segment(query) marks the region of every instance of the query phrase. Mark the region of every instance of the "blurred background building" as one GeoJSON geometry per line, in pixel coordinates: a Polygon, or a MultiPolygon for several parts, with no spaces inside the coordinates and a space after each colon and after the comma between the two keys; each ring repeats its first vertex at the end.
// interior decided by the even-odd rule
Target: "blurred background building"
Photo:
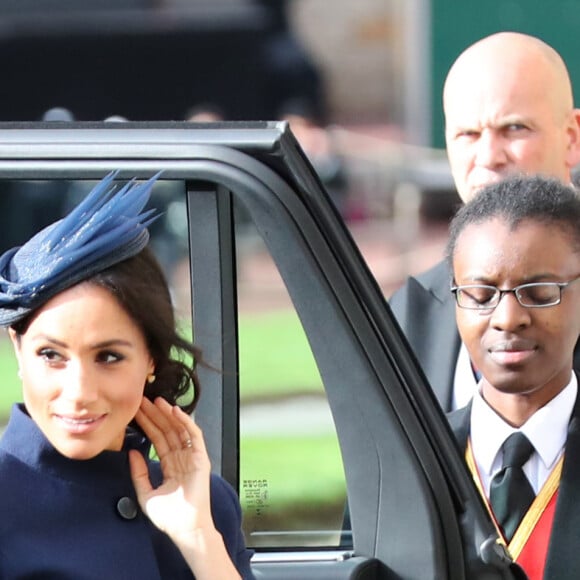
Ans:
{"type": "Polygon", "coordinates": [[[575,88],[580,80],[580,53],[576,46],[576,32],[580,27],[580,7],[575,0],[553,0],[548,18],[544,0],[341,0],[82,0],[0,0],[0,121],[133,120],[144,121],[198,119],[253,120],[287,119],[349,225],[358,233],[358,224],[373,222],[386,238],[385,220],[402,248],[414,246],[427,225],[444,226],[458,204],[443,149],[442,84],[449,66],[462,49],[480,37],[499,30],[518,30],[540,36],[561,52],[570,68],[575,88]]]}
{"type": "Polygon", "coordinates": [[[486,2],[441,0],[299,0],[62,0],[0,0],[0,61],[3,71],[1,121],[39,119],[49,107],[69,107],[79,120],[100,120],[115,114],[133,120],[182,119],[188,109],[200,103],[214,103],[231,119],[272,119],[283,101],[306,96],[327,121],[349,125],[391,125],[396,136],[401,130],[406,141],[418,145],[442,146],[440,95],[445,72],[457,54],[476,39],[498,30],[522,30],[542,37],[562,53],[570,67],[576,87],[580,61],[575,39],[580,19],[580,9],[574,0],[553,0],[548,19],[543,0],[490,0],[486,2]]]}

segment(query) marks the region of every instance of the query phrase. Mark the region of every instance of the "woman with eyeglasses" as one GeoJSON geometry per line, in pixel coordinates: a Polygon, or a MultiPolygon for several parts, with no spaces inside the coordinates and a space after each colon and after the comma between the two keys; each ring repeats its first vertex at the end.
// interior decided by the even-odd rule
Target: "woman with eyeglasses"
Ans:
{"type": "Polygon", "coordinates": [[[448,416],[476,483],[497,526],[499,541],[531,579],[580,578],[580,409],[577,377],[573,370],[573,353],[580,331],[580,197],[574,189],[554,179],[538,177],[514,177],[486,187],[457,213],[451,224],[448,253],[453,275],[451,290],[455,295],[458,330],[481,377],[472,403],[448,416]]]}
{"type": "Polygon", "coordinates": [[[23,402],[14,406],[0,446],[0,578],[41,578],[65,580],[103,579],[202,580],[253,578],[241,528],[241,512],[236,493],[222,478],[212,475],[202,433],[190,416],[200,392],[194,364],[200,360],[199,350],[178,334],[168,286],[158,262],[148,248],[148,225],[156,217],[144,209],[156,178],[115,189],[111,173],[69,215],[38,233],[22,246],[8,251],[0,257],[0,324],[7,327],[19,365],[23,402]],[[159,460],[152,459],[152,446],[159,460]]]}

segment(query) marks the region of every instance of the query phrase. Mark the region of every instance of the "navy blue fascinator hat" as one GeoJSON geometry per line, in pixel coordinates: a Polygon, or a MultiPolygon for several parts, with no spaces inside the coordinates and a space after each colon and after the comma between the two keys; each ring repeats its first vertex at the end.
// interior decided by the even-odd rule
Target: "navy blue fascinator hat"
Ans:
{"type": "Polygon", "coordinates": [[[22,246],[6,251],[0,258],[0,326],[9,326],[26,316],[60,292],[119,262],[138,254],[149,242],[148,225],[156,219],[155,210],[142,211],[149,199],[152,188],[159,174],[142,183],[131,181],[118,190],[113,182],[118,172],[112,172],[99,182],[84,199],[67,216],[43,229],[22,246]]]}

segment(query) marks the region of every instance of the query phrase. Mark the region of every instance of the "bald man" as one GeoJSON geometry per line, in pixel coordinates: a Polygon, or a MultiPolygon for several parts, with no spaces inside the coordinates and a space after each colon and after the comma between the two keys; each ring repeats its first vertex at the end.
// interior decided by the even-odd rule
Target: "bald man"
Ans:
{"type": "MultiPolygon", "coordinates": [[[[571,83],[565,63],[556,51],[538,38],[514,32],[501,32],[480,40],[461,53],[450,69],[444,85],[443,98],[447,152],[456,188],[462,200],[467,202],[485,185],[516,173],[552,175],[570,184],[572,168],[580,162],[580,110],[574,108],[571,83]]],[[[450,291],[451,275],[446,262],[441,262],[432,269],[416,277],[410,277],[402,288],[392,296],[390,305],[419,361],[436,396],[445,411],[462,407],[472,398],[479,377],[460,339],[455,320],[455,303],[450,291]]],[[[580,347],[577,343],[573,367],[580,372],[580,347]]]]}

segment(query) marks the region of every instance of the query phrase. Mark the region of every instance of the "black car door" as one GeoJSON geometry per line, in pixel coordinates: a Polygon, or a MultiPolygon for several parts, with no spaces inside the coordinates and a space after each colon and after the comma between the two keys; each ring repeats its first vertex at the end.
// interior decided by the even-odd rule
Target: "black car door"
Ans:
{"type": "MultiPolygon", "coordinates": [[[[177,185],[186,216],[194,336],[211,368],[202,369],[203,395],[195,416],[204,431],[214,468],[243,493],[247,512],[265,523],[248,542],[256,548],[253,566],[258,579],[418,578],[469,579],[519,577],[499,545],[493,526],[472,483],[443,416],[378,287],[348,231],[285,123],[224,123],[213,126],[126,123],[114,127],[104,124],[74,124],[55,128],[44,125],[6,125],[0,132],[0,177],[4,180],[95,180],[111,169],[121,169],[120,177],[144,178],[162,169],[161,185],[177,185]],[[252,454],[246,450],[240,423],[240,383],[251,369],[240,354],[240,299],[243,271],[239,270],[249,227],[253,244],[260,244],[288,297],[311,354],[329,410],[349,498],[333,540],[320,542],[310,527],[305,534],[295,527],[286,530],[283,516],[273,527],[266,508],[280,497],[283,480],[264,477],[239,478],[252,454]]],[[[289,463],[289,446],[281,458],[274,448],[262,469],[289,463]]],[[[315,481],[319,465],[297,466],[291,471],[315,481]]],[[[309,404],[297,410],[294,422],[300,424],[309,404]]],[[[300,453],[307,456],[308,440],[300,439],[300,453]]],[[[266,354],[255,365],[263,366],[271,357],[266,354]]],[[[265,344],[276,336],[265,333],[262,339],[265,344]]],[[[275,436],[262,438],[263,446],[275,436]]],[[[307,509],[316,512],[316,502],[307,509]]]]}

